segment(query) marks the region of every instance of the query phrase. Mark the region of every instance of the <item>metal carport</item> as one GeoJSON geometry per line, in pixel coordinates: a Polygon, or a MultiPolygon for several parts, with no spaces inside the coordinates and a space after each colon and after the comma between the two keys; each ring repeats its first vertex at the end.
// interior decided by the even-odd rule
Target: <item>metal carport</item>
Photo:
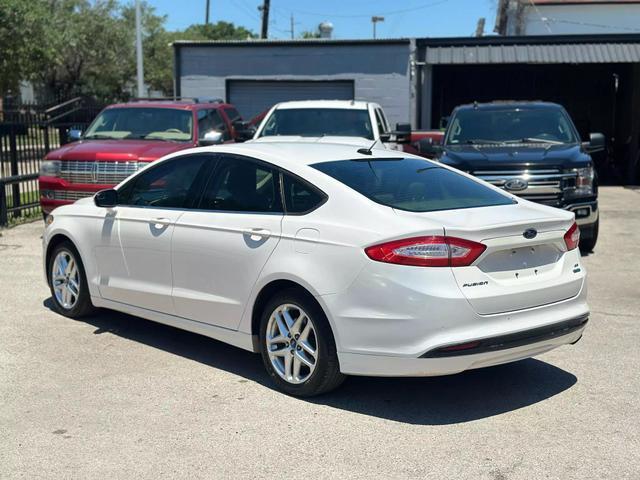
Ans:
{"type": "Polygon", "coordinates": [[[428,39],[417,39],[419,91],[418,115],[423,128],[437,127],[442,117],[447,116],[456,105],[477,101],[506,100],[548,100],[563,104],[571,114],[584,138],[592,131],[602,131],[609,139],[609,152],[596,158],[596,165],[604,182],[625,183],[638,183],[640,144],[640,35],[610,35],[428,39]]]}

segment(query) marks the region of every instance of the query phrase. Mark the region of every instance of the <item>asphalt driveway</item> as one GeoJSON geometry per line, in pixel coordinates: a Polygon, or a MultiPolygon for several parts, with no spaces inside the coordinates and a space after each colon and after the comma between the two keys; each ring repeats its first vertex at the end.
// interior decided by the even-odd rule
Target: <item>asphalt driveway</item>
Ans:
{"type": "Polygon", "coordinates": [[[41,221],[3,231],[0,240],[0,478],[124,478],[314,478],[597,479],[640,479],[640,190],[607,187],[601,190],[601,238],[595,253],[583,258],[590,275],[591,322],[582,341],[527,361],[441,378],[407,379],[350,378],[339,391],[309,401],[288,397],[270,388],[259,357],[210,339],[107,310],[82,322],[68,319],[53,313],[41,268],[40,237],[41,221]]]}

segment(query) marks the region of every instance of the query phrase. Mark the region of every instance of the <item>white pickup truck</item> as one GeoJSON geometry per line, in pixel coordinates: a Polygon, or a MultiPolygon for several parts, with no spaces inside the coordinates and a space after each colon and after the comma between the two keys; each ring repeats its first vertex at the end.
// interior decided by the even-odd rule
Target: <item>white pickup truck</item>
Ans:
{"type": "MultiPolygon", "coordinates": [[[[307,141],[315,139],[320,142],[335,143],[344,143],[362,146],[370,146],[374,140],[380,140],[380,147],[386,145],[391,149],[393,144],[388,144],[392,137],[388,122],[380,105],[374,103],[361,101],[327,100],[316,100],[314,101],[293,101],[280,103],[272,107],[260,124],[253,138],[253,142],[288,141],[307,141]]],[[[406,124],[403,128],[410,132],[410,125],[406,124]]]]}
{"type": "Polygon", "coordinates": [[[294,141],[312,141],[370,146],[376,141],[376,148],[385,148],[419,154],[416,148],[418,142],[426,138],[438,144],[442,136],[442,132],[412,132],[410,123],[398,123],[392,132],[382,107],[376,103],[364,101],[324,100],[312,100],[310,101],[290,101],[277,104],[269,110],[257,129],[251,142],[294,141]]]}

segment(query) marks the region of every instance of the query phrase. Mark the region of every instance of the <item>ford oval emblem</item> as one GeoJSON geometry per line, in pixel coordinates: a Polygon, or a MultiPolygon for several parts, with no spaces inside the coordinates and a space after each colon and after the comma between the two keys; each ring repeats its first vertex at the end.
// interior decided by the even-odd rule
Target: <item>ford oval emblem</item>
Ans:
{"type": "Polygon", "coordinates": [[[532,239],[536,237],[538,232],[535,229],[531,228],[524,231],[523,236],[527,239],[532,239]]]}
{"type": "Polygon", "coordinates": [[[528,188],[528,183],[526,180],[519,178],[515,178],[513,179],[507,180],[504,185],[505,189],[511,191],[520,191],[524,190],[528,188]]]}

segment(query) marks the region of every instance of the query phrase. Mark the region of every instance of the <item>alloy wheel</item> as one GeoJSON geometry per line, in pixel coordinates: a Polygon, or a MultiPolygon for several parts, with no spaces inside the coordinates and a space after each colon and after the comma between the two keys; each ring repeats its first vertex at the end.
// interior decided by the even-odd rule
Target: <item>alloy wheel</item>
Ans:
{"type": "Polygon", "coordinates": [[[80,272],[78,265],[73,255],[66,250],[62,250],[56,256],[52,264],[51,279],[53,289],[55,297],[59,305],[66,310],[72,310],[78,301],[81,287],[80,272]]]}
{"type": "Polygon", "coordinates": [[[301,384],[308,380],[313,373],[318,362],[318,344],[315,326],[305,311],[298,306],[291,304],[284,304],[277,307],[272,313],[267,323],[265,345],[271,364],[278,375],[287,382],[293,384],[301,384]]]}

